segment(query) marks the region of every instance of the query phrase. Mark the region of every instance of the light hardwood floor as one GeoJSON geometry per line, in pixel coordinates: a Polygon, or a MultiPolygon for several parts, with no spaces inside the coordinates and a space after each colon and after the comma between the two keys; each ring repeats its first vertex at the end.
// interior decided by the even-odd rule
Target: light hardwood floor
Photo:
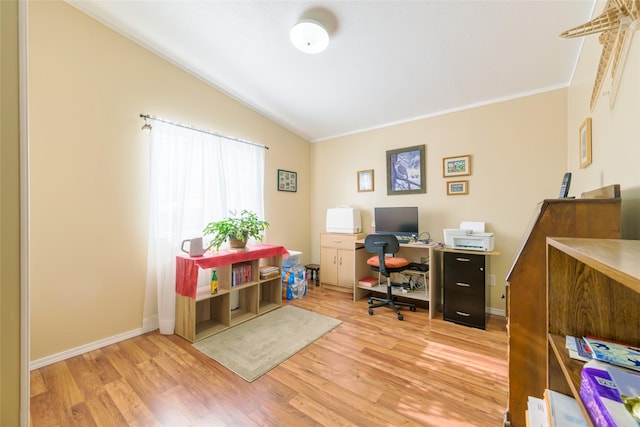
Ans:
{"type": "Polygon", "coordinates": [[[505,318],[490,315],[486,332],[442,321],[442,314],[430,321],[424,307],[413,313],[406,310],[402,322],[388,308],[378,308],[373,316],[368,315],[366,299],[353,302],[348,295],[311,286],[303,299],[284,302],[340,319],[341,325],[252,383],[248,383],[193,348],[190,343],[175,335],[166,336],[153,332],[96,350],[32,371],[30,421],[32,426],[378,426],[501,426],[507,401],[507,344],[505,318]]]}

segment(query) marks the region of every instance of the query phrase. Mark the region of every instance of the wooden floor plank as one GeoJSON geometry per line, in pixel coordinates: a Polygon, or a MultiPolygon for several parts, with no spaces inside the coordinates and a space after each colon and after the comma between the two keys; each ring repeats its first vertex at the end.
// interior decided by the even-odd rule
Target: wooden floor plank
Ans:
{"type": "Polygon", "coordinates": [[[400,322],[393,312],[385,308],[376,309],[374,315],[368,315],[366,299],[353,302],[350,295],[311,286],[303,299],[283,302],[342,320],[342,324],[252,383],[248,383],[194,348],[190,343],[175,335],[167,336],[154,332],[117,343],[33,371],[30,376],[31,390],[30,425],[34,427],[59,425],[114,426],[328,426],[501,426],[507,401],[507,338],[504,318],[489,315],[485,331],[445,322],[439,312],[434,319],[428,319],[428,310],[420,308],[415,312],[403,311],[405,320],[400,322]]]}

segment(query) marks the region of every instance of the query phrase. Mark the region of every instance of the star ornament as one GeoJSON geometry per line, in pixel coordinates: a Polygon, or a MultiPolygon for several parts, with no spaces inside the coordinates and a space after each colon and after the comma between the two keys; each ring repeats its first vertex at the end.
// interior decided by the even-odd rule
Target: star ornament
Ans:
{"type": "Polygon", "coordinates": [[[608,71],[611,66],[611,79],[610,106],[613,107],[627,55],[634,33],[639,28],[640,14],[640,0],[608,0],[602,13],[595,18],[583,24],[565,31],[559,35],[563,38],[574,38],[592,34],[600,33],[599,40],[603,47],[597,71],[591,98],[590,106],[592,113],[598,100],[602,86],[608,71]]]}

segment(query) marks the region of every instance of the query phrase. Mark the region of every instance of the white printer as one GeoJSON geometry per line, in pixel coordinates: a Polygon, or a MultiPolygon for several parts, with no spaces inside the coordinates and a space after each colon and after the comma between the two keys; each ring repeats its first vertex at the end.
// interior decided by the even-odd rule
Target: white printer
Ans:
{"type": "Polygon", "coordinates": [[[494,233],[485,233],[485,223],[477,221],[462,221],[459,229],[444,229],[444,234],[445,246],[451,248],[468,250],[489,251],[493,251],[494,247],[494,233]]]}
{"type": "Polygon", "coordinates": [[[337,207],[328,209],[326,217],[326,232],[331,233],[345,233],[350,234],[362,232],[360,210],[345,206],[339,206],[337,207]]]}

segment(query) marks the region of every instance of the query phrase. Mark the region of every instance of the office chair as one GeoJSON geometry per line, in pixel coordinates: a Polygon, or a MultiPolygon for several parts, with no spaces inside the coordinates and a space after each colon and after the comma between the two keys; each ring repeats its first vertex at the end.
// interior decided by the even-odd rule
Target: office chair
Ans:
{"type": "Polygon", "coordinates": [[[375,297],[371,296],[368,301],[369,305],[368,311],[371,316],[374,308],[386,306],[391,308],[397,315],[399,320],[403,320],[403,316],[400,312],[398,307],[402,306],[409,307],[410,311],[415,312],[416,308],[414,304],[395,301],[395,299],[392,294],[392,287],[390,274],[394,272],[400,272],[408,268],[410,262],[406,259],[392,256],[399,250],[399,243],[396,237],[392,235],[382,234],[368,234],[365,239],[365,248],[368,252],[376,254],[368,259],[367,263],[373,271],[377,271],[379,280],[381,275],[387,277],[387,293],[386,298],[375,297]],[[391,257],[385,257],[385,254],[391,254],[391,257]],[[374,301],[379,301],[375,305],[374,301]]]}

